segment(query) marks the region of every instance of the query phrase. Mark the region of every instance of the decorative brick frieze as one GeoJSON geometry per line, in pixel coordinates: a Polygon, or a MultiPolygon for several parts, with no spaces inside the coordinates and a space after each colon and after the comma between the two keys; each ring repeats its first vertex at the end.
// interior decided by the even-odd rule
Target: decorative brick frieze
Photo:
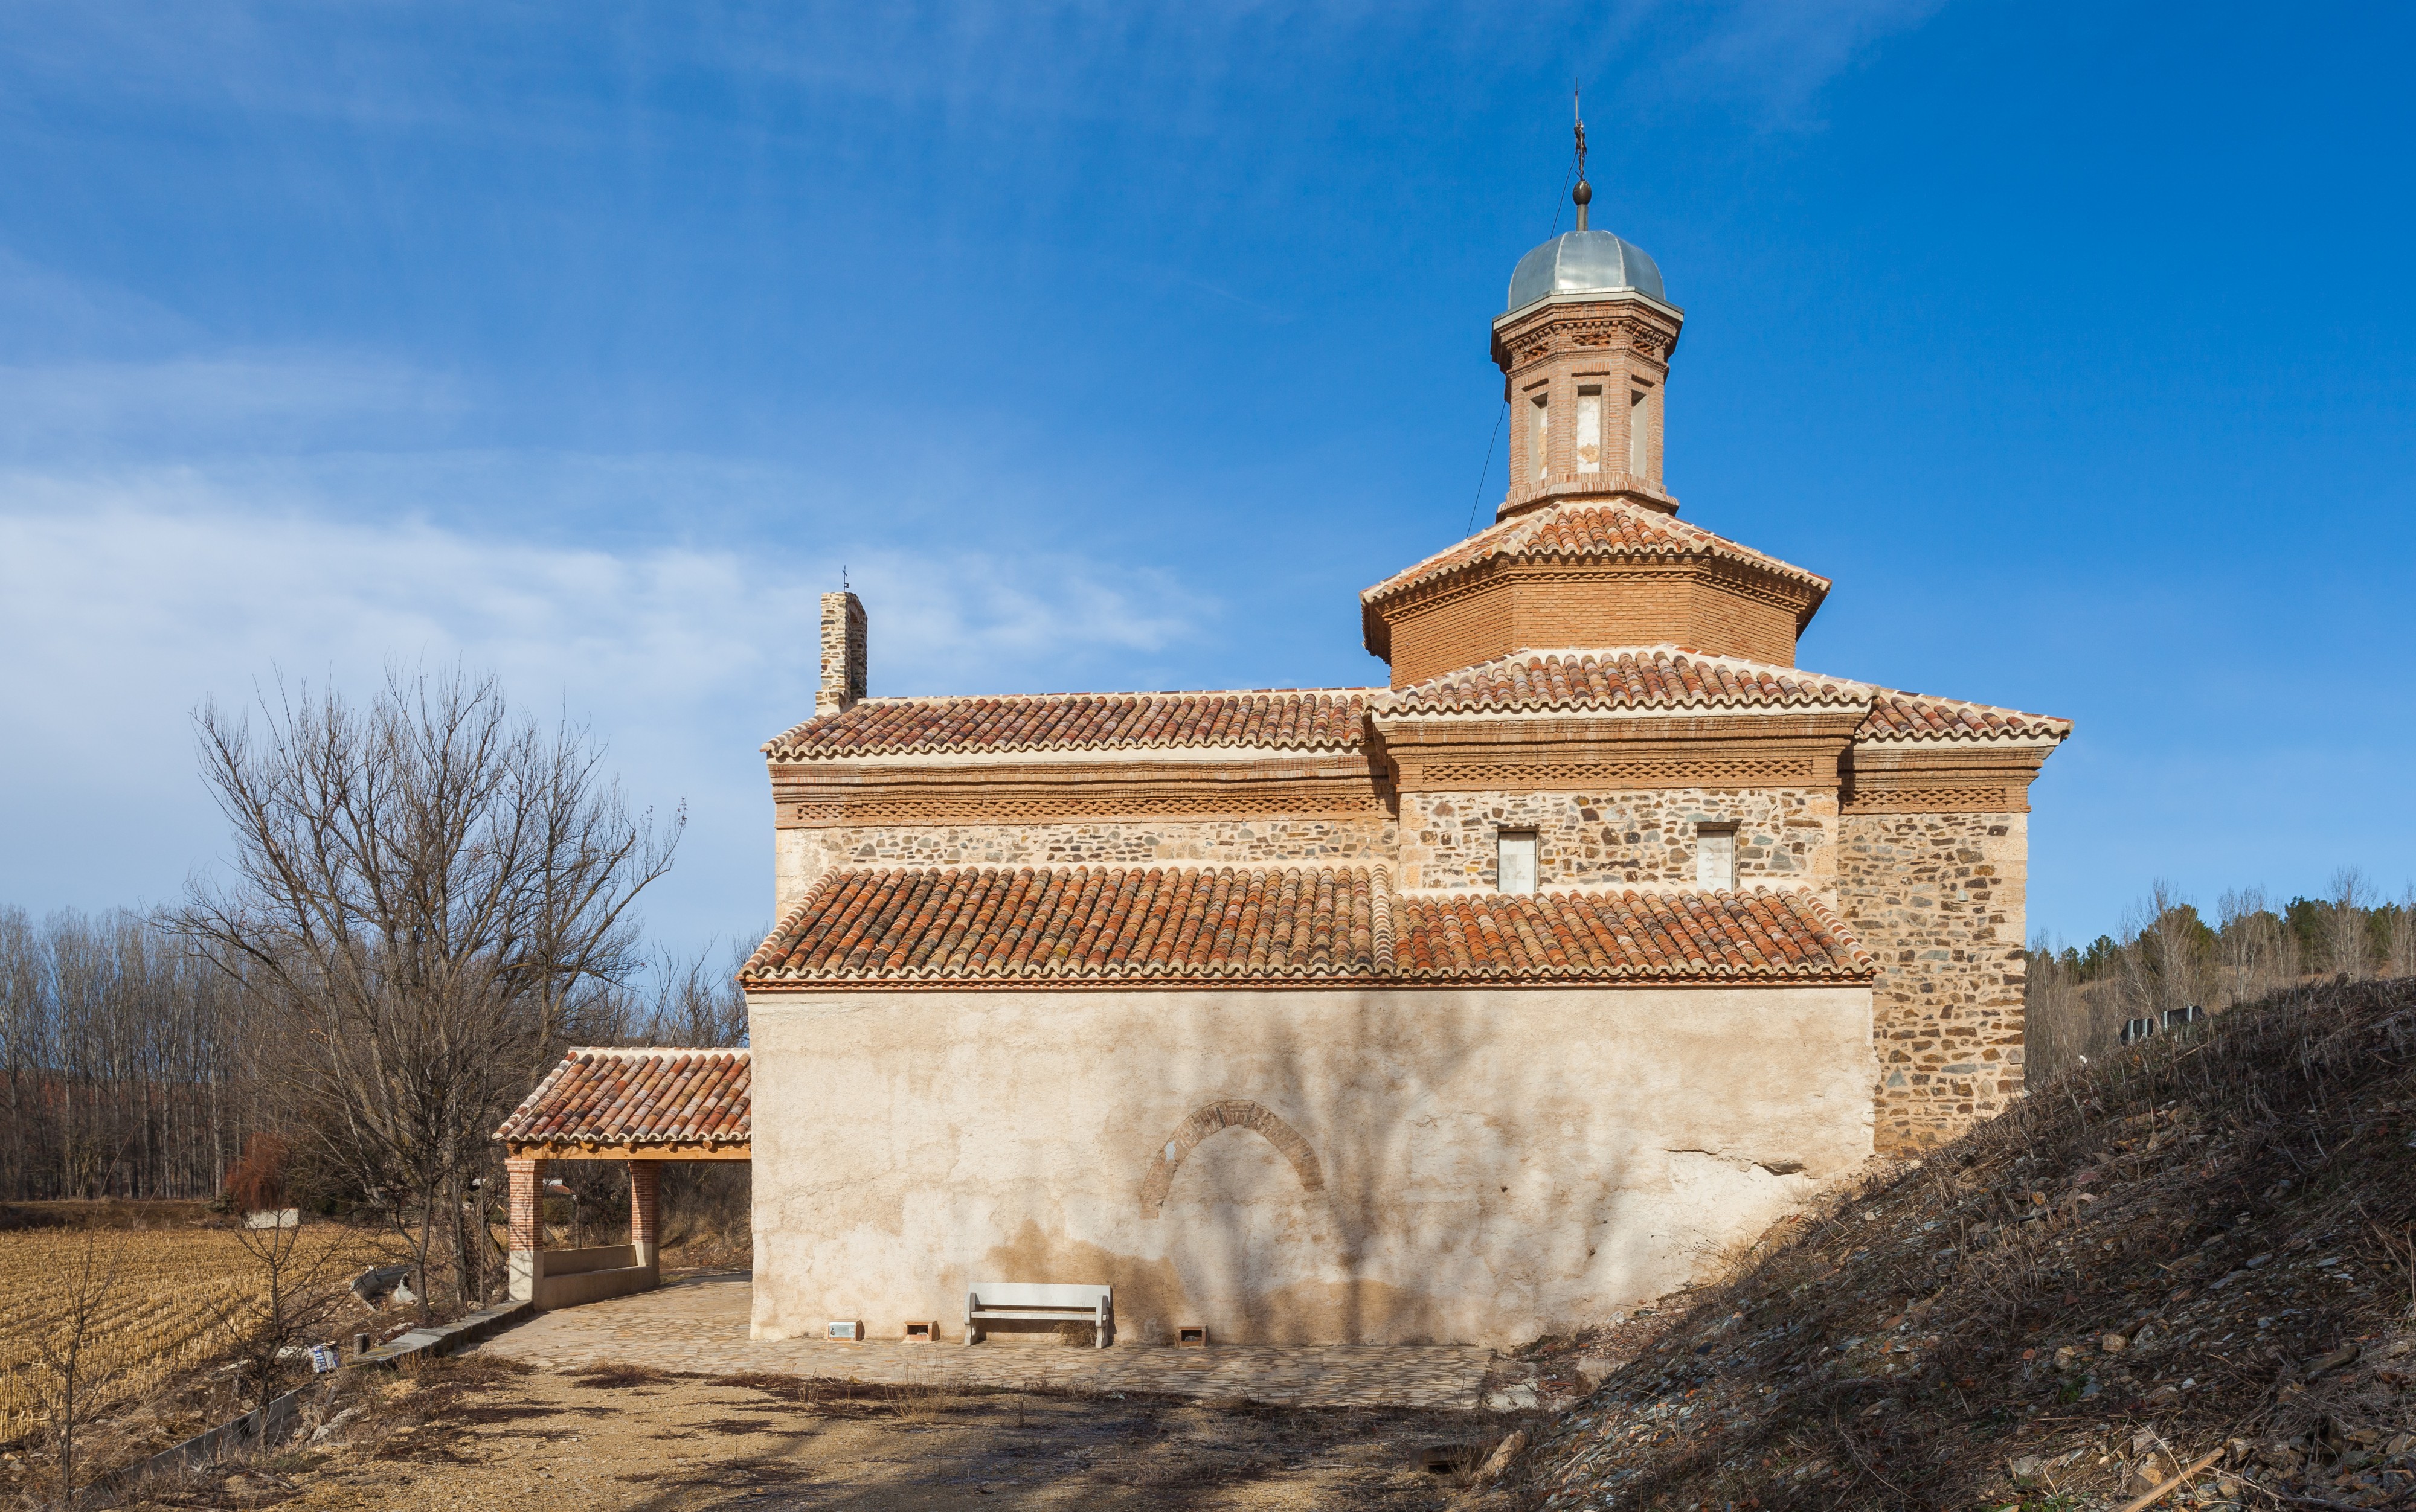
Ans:
{"type": "Polygon", "coordinates": [[[1921,813],[2028,813],[2029,786],[2055,745],[2047,741],[1946,741],[1925,742],[1860,740],[1850,749],[1841,767],[1843,806],[1847,813],[1884,814],[1921,813]]]}
{"type": "Polygon", "coordinates": [[[1679,789],[1566,793],[1507,791],[1403,795],[1397,875],[1403,888],[1494,888],[1498,831],[1530,830],[1537,833],[1537,886],[1546,888],[1605,883],[1692,884],[1696,878],[1696,825],[1703,820],[1737,822],[1737,887],[1800,886],[1824,895],[1835,886],[1835,799],[1832,791],[1801,788],[1679,789]]]}
{"type": "Polygon", "coordinates": [[[1522,782],[1542,788],[1571,789],[1588,787],[1625,789],[1674,787],[1771,786],[1808,786],[1821,779],[1810,756],[1794,755],[1729,760],[1714,757],[1676,758],[1661,761],[1553,760],[1537,756],[1498,761],[1429,761],[1419,769],[1419,786],[1423,791],[1487,790],[1522,782]]]}
{"type": "Polygon", "coordinates": [[[1588,715],[1580,713],[1401,718],[1378,723],[1400,793],[1532,788],[1836,787],[1840,759],[1863,713],[1850,704],[1838,709],[1780,709],[1763,712],[1588,715]]]}
{"type": "Polygon", "coordinates": [[[1876,1139],[1882,1151],[1910,1151],[1943,1142],[1974,1121],[2001,1112],[2023,1087],[2023,1006],[2027,820],[2022,813],[1860,813],[1843,816],[1836,861],[1838,913],[1881,966],[1873,986],[1874,1037],[1881,1070],[1876,1139]]]}

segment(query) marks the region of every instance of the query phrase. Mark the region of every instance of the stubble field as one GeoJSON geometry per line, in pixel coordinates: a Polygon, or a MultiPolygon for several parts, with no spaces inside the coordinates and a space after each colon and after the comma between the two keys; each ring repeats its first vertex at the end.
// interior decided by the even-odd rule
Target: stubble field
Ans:
{"type": "MultiPolygon", "coordinates": [[[[0,1233],[0,1442],[13,1441],[38,1429],[61,1383],[57,1363],[73,1340],[68,1313],[80,1290],[100,1289],[78,1352],[76,1375],[88,1410],[99,1412],[143,1399],[171,1379],[223,1352],[229,1340],[229,1320],[266,1289],[262,1262],[233,1229],[184,1226],[165,1229],[41,1228],[0,1233]]],[[[391,1236],[330,1226],[299,1230],[288,1276],[315,1267],[319,1278],[340,1286],[366,1264],[388,1262],[397,1247],[391,1236]]]]}

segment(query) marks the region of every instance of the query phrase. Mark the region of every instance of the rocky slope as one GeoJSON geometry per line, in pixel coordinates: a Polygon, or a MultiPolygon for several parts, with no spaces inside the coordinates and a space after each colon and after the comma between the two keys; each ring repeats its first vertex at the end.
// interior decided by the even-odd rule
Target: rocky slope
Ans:
{"type": "Polygon", "coordinates": [[[1918,1161],[1889,1164],[1820,1212],[1776,1228],[1724,1281],[1610,1329],[1542,1343],[1532,1353],[1544,1379],[1591,1386],[1468,1500],[1498,1508],[2114,1508],[2176,1480],[2154,1505],[2416,1507],[2416,981],[2307,989],[2229,1014],[2046,1085],[2012,1112],[1918,1161]]]}

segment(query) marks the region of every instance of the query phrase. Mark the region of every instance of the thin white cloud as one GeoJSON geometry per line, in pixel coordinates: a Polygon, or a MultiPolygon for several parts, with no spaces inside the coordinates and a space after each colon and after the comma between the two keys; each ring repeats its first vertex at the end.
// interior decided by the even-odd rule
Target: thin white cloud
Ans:
{"type": "Polygon", "coordinates": [[[1732,5],[1674,7],[1672,15],[1691,18],[1698,28],[1693,37],[1671,50],[1666,75],[1669,87],[1685,94],[1758,100],[1777,117],[1797,124],[1816,93],[1884,38],[1918,28],[1944,7],[1947,0],[1747,0],[1732,5]]]}
{"type": "Polygon", "coordinates": [[[489,139],[596,140],[655,114],[697,108],[689,89],[676,105],[657,98],[660,81],[718,75],[734,85],[733,111],[776,132],[791,101],[828,114],[835,131],[815,137],[823,150],[848,153],[851,139],[896,130],[896,112],[938,119],[950,131],[1019,131],[1052,123],[1127,122],[1161,137],[1214,137],[1242,92],[1297,99],[1329,81],[1338,62],[1382,74],[1418,52],[1450,60],[1472,95],[1530,72],[1537,57],[1562,57],[1573,71],[1608,70],[1589,82],[1618,89],[1622,75],[1659,77],[1665,88],[1792,111],[1876,41],[1925,22],[1946,0],[1635,0],[1610,7],[1580,0],[1518,8],[1460,4],[1342,5],[1312,9],[1250,3],[1149,7],[1086,0],[975,0],[942,7],[868,7],[817,1],[612,14],[460,6],[313,11],[258,6],[159,8],[133,24],[104,7],[27,7],[0,25],[16,74],[40,93],[110,92],[209,109],[330,120],[363,128],[489,139]]]}
{"type": "Polygon", "coordinates": [[[611,741],[632,800],[663,808],[686,800],[696,821],[682,866],[657,906],[670,936],[684,939],[754,926],[768,837],[759,741],[809,711],[817,674],[819,591],[838,576],[841,553],[871,611],[875,692],[979,691],[1080,682],[1102,659],[1148,657],[1197,634],[1214,606],[1162,577],[1068,557],[847,550],[836,542],[791,554],[658,546],[614,550],[489,538],[420,521],[361,523],[246,504],[191,468],[113,476],[0,475],[0,642],[20,650],[0,662],[0,704],[11,711],[0,740],[0,873],[25,905],[164,897],[219,848],[215,817],[193,777],[189,712],[205,696],[244,702],[271,677],[360,689],[397,661],[461,662],[499,672],[514,696],[540,711],[560,707],[611,741]]]}
{"type": "Polygon", "coordinates": [[[229,354],[204,357],[0,366],[0,446],[22,455],[94,444],[218,448],[231,443],[249,451],[278,441],[337,427],[392,424],[397,417],[442,418],[461,412],[464,402],[453,385],[416,370],[385,363],[305,354],[229,354]]]}

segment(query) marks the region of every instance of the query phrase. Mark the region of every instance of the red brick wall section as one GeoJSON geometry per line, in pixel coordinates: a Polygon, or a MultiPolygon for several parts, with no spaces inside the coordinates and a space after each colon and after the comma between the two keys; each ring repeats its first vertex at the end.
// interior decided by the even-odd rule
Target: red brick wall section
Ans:
{"type": "Polygon", "coordinates": [[[509,1183],[508,1226],[510,1250],[514,1252],[531,1252],[542,1249],[542,1186],[547,1161],[536,1159],[512,1159],[505,1161],[509,1183]]]}
{"type": "Polygon", "coordinates": [[[2024,961],[2027,816],[2003,813],[1845,815],[1837,852],[1839,914],[1881,965],[1873,987],[1874,1044],[1881,1067],[1874,1143],[1884,1153],[1903,1153],[1942,1143],[1977,1120],[2002,1112],[2022,1090],[2024,1070],[2024,961]]]}
{"type": "Polygon", "coordinates": [[[657,1244],[659,1230],[658,1214],[659,1165],[652,1161],[631,1161],[627,1163],[631,1196],[630,1237],[633,1245],[649,1250],[657,1244]]]}
{"type": "Polygon", "coordinates": [[[1391,684],[1397,688],[1522,649],[1678,644],[1709,654],[1733,655],[1790,667],[1795,664],[1797,610],[1741,592],[1710,569],[1687,567],[1544,573],[1499,572],[1470,591],[1439,597],[1406,608],[1385,607],[1391,649],[1391,684]]]}

